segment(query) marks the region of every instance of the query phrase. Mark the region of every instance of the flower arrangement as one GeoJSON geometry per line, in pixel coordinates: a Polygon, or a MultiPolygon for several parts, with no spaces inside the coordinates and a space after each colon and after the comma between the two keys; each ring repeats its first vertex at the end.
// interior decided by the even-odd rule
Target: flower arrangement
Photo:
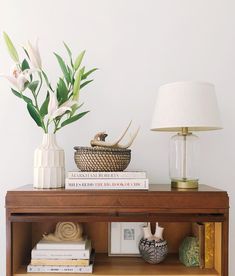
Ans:
{"type": "Polygon", "coordinates": [[[88,80],[88,78],[97,68],[86,71],[82,63],[85,51],[82,51],[74,61],[73,58],[72,53],[66,42],[64,45],[69,57],[69,64],[67,64],[61,56],[56,53],[54,53],[63,74],[59,79],[55,88],[53,88],[43,68],[37,41],[34,46],[29,40],[26,47],[23,47],[25,57],[21,61],[17,51],[9,36],[5,33],[3,33],[4,39],[10,56],[14,62],[14,65],[11,70],[10,75],[1,75],[7,79],[14,88],[10,88],[13,94],[21,99],[26,103],[28,112],[38,126],[42,128],[45,133],[49,132],[52,123],[54,126],[54,134],[63,127],[80,119],[90,111],[78,113],[78,111],[83,104],[79,104],[79,98],[80,90],[88,84],[94,80],[92,79],[88,80]],[[39,104],[39,98],[44,100],[39,104]]]}

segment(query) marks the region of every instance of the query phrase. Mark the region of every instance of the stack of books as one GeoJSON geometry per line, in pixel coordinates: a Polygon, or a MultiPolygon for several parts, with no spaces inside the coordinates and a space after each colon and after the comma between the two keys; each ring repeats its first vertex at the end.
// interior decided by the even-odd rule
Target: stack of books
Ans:
{"type": "Polygon", "coordinates": [[[91,241],[87,240],[76,242],[72,241],[68,242],[67,241],[59,242],[40,240],[32,250],[31,255],[31,263],[27,267],[27,272],[31,272],[48,273],[52,272],[55,273],[93,273],[94,251],[91,247],[91,241]]]}
{"type": "Polygon", "coordinates": [[[146,172],[138,171],[133,171],[111,172],[88,172],[74,171],[70,171],[67,176],[65,185],[65,189],[91,190],[149,190],[149,181],[146,176],[146,172]]]}
{"type": "Polygon", "coordinates": [[[193,223],[192,227],[193,233],[194,236],[198,238],[199,244],[199,251],[200,267],[203,268],[212,268],[214,267],[214,263],[215,253],[214,254],[215,246],[215,238],[216,240],[215,233],[215,223],[213,222],[204,222],[202,223],[193,223]]]}

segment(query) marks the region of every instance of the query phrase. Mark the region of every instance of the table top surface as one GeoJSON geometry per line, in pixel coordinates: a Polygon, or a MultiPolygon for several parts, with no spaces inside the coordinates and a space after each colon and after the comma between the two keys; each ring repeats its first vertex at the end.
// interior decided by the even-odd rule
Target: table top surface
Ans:
{"type": "Polygon", "coordinates": [[[227,192],[205,185],[199,185],[199,189],[190,189],[184,190],[174,189],[168,184],[151,184],[148,190],[79,190],[57,189],[34,189],[32,185],[28,185],[20,187],[14,190],[8,191],[6,197],[6,208],[21,209],[25,211],[38,209],[36,210],[40,211],[45,208],[48,212],[51,211],[58,210],[58,212],[66,208],[73,211],[82,210],[104,210],[123,211],[134,210],[139,212],[149,210],[166,210],[183,209],[189,211],[191,210],[196,211],[197,208],[217,212],[222,209],[225,209],[229,207],[229,200],[227,192]]]}
{"type": "Polygon", "coordinates": [[[71,190],[62,188],[52,189],[36,189],[31,185],[25,185],[12,190],[9,190],[8,193],[22,193],[23,192],[28,193],[26,192],[35,193],[56,193],[60,194],[65,193],[108,193],[114,192],[117,193],[130,193],[128,192],[134,193],[132,192],[139,193],[147,193],[158,192],[185,193],[216,192],[216,193],[220,192],[225,192],[223,190],[206,185],[200,183],[198,189],[181,189],[171,188],[171,184],[150,184],[148,190],[114,190],[79,190],[73,189],[71,190]]]}

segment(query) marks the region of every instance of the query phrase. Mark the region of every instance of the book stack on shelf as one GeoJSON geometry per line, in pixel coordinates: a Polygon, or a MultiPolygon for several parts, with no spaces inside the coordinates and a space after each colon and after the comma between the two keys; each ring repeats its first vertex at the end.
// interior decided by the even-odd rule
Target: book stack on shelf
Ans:
{"type": "Polygon", "coordinates": [[[31,263],[27,267],[27,272],[31,272],[48,273],[52,272],[55,273],[93,273],[94,256],[95,252],[92,249],[90,240],[87,239],[83,241],[69,241],[58,242],[42,240],[38,242],[32,250],[31,255],[31,263]]]}
{"type": "Polygon", "coordinates": [[[213,222],[206,222],[202,223],[193,223],[193,235],[198,238],[199,244],[199,253],[200,267],[203,268],[212,268],[214,267],[215,249],[215,238],[216,240],[215,231],[215,223],[213,222]]]}
{"type": "Polygon", "coordinates": [[[149,181],[146,176],[146,172],[138,171],[133,171],[111,172],[90,172],[74,171],[70,171],[67,176],[65,185],[65,189],[91,190],[149,190],[149,181]]]}

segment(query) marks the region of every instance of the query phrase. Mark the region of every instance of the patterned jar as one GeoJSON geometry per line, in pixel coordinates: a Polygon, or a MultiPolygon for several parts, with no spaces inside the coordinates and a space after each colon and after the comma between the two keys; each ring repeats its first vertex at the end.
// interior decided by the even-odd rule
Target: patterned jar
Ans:
{"type": "Polygon", "coordinates": [[[164,240],[150,240],[146,238],[142,238],[139,243],[139,250],[142,257],[145,261],[151,264],[155,264],[159,263],[163,261],[167,255],[168,252],[167,241],[163,239],[164,240]]]}
{"type": "Polygon", "coordinates": [[[143,229],[144,237],[140,239],[139,246],[139,250],[142,257],[145,261],[151,264],[155,264],[159,263],[163,261],[167,255],[168,251],[167,241],[163,239],[163,234],[164,228],[159,226],[157,222],[156,224],[156,228],[155,233],[153,236],[151,232],[151,226],[149,222],[148,225],[143,227],[143,229]]]}

